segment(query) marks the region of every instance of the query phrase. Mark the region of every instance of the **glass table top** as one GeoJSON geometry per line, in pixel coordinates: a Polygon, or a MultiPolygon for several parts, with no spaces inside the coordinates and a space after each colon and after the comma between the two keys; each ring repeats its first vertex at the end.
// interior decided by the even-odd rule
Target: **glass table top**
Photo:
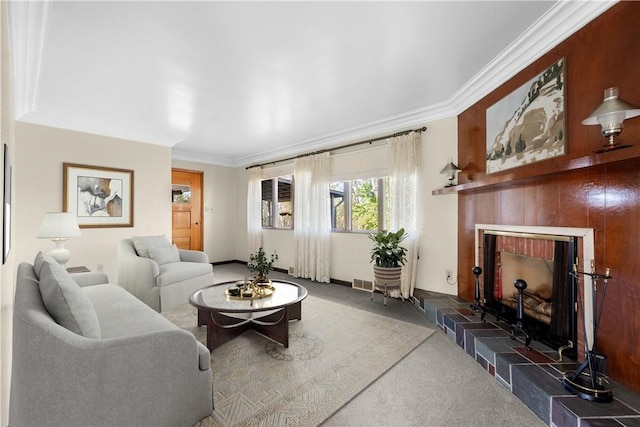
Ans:
{"type": "Polygon", "coordinates": [[[201,309],[232,312],[249,312],[271,310],[296,303],[306,298],[308,291],[302,286],[293,282],[281,281],[272,281],[271,285],[274,289],[273,294],[269,297],[257,299],[236,299],[230,298],[226,295],[225,291],[230,288],[236,288],[236,281],[231,281],[206,287],[195,292],[190,298],[191,304],[201,309]]]}

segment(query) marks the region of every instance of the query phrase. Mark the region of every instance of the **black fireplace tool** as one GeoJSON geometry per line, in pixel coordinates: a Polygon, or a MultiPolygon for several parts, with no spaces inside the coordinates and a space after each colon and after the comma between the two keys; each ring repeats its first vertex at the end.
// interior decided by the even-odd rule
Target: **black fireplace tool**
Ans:
{"type": "Polygon", "coordinates": [[[482,313],[481,314],[481,320],[485,321],[484,318],[486,311],[484,307],[480,305],[480,288],[479,277],[482,272],[482,268],[478,266],[473,266],[472,272],[475,277],[475,284],[474,303],[470,304],[471,316],[478,312],[482,313]]]}
{"type": "Polygon", "coordinates": [[[580,275],[591,276],[592,282],[593,339],[593,344],[590,349],[587,342],[586,325],[586,314],[580,292],[576,292],[578,299],[578,304],[583,314],[583,322],[586,358],[576,371],[568,371],[564,373],[562,383],[565,388],[583,399],[596,402],[610,402],[614,398],[609,382],[599,370],[606,360],[606,355],[597,352],[597,336],[605,298],[608,280],[612,278],[609,274],[610,271],[608,267],[603,275],[595,273],[595,263],[591,261],[591,272],[579,272],[576,264],[570,274],[576,278],[580,275]],[[598,279],[603,281],[602,294],[598,308],[597,291],[598,279]]]}
{"type": "Polygon", "coordinates": [[[518,333],[524,334],[525,340],[525,347],[527,350],[531,350],[530,344],[533,337],[525,330],[523,325],[524,313],[524,298],[523,293],[527,286],[527,281],[520,279],[516,279],[514,282],[514,286],[518,292],[518,296],[516,316],[516,323],[510,326],[511,335],[511,339],[515,340],[518,333]]]}

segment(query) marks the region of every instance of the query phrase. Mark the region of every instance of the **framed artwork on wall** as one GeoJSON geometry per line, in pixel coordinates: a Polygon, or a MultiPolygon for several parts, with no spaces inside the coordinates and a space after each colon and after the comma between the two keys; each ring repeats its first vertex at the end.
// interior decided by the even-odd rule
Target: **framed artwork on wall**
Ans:
{"type": "Polygon", "coordinates": [[[8,258],[11,246],[11,226],[12,218],[11,220],[12,211],[11,213],[12,197],[11,191],[12,183],[12,165],[7,144],[4,144],[3,155],[3,172],[4,174],[3,187],[3,252],[2,263],[5,264],[8,258]]]}
{"type": "Polygon", "coordinates": [[[63,211],[74,213],[80,228],[121,227],[133,227],[133,184],[134,174],[132,170],[64,163],[63,168],[63,211]]]}
{"type": "Polygon", "coordinates": [[[566,154],[565,93],[565,60],[563,57],[532,79],[486,110],[486,173],[490,174],[559,156],[566,154]]]}

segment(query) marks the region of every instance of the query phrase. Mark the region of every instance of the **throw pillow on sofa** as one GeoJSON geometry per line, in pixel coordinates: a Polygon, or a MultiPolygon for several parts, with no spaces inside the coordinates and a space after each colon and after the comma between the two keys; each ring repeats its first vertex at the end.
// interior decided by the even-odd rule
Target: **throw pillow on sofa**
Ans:
{"type": "Polygon", "coordinates": [[[167,247],[149,247],[150,258],[160,265],[169,263],[180,262],[180,257],[178,249],[175,244],[167,247]]]}
{"type": "Polygon", "coordinates": [[[48,254],[41,251],[39,251],[35,258],[34,263],[34,270],[37,278],[39,278],[42,270],[43,265],[48,264],[59,265],[55,259],[48,254]]]}
{"type": "Polygon", "coordinates": [[[39,282],[39,288],[46,309],[56,322],[70,331],[88,338],[100,338],[100,326],[94,306],[61,265],[54,261],[54,263],[44,262],[41,267],[39,282]]]}
{"type": "Polygon", "coordinates": [[[133,240],[134,247],[138,256],[147,258],[151,258],[149,250],[151,248],[156,248],[171,247],[171,243],[164,234],[159,236],[133,236],[132,240],[133,240]]]}

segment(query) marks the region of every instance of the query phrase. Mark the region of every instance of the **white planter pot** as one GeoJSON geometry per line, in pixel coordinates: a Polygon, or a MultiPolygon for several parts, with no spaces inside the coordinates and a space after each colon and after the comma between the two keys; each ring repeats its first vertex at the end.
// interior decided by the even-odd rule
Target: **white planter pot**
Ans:
{"type": "Polygon", "coordinates": [[[396,286],[400,286],[402,267],[397,267],[389,268],[374,266],[374,278],[377,285],[385,285],[389,287],[396,286]]]}
{"type": "MultiPolygon", "coordinates": [[[[387,306],[387,298],[390,292],[395,290],[400,291],[402,267],[395,267],[391,268],[379,267],[374,265],[374,291],[377,290],[382,292],[384,296],[384,305],[387,306]]],[[[403,301],[404,303],[404,298],[400,295],[403,301]]],[[[373,292],[371,298],[373,300],[373,292]]]]}

